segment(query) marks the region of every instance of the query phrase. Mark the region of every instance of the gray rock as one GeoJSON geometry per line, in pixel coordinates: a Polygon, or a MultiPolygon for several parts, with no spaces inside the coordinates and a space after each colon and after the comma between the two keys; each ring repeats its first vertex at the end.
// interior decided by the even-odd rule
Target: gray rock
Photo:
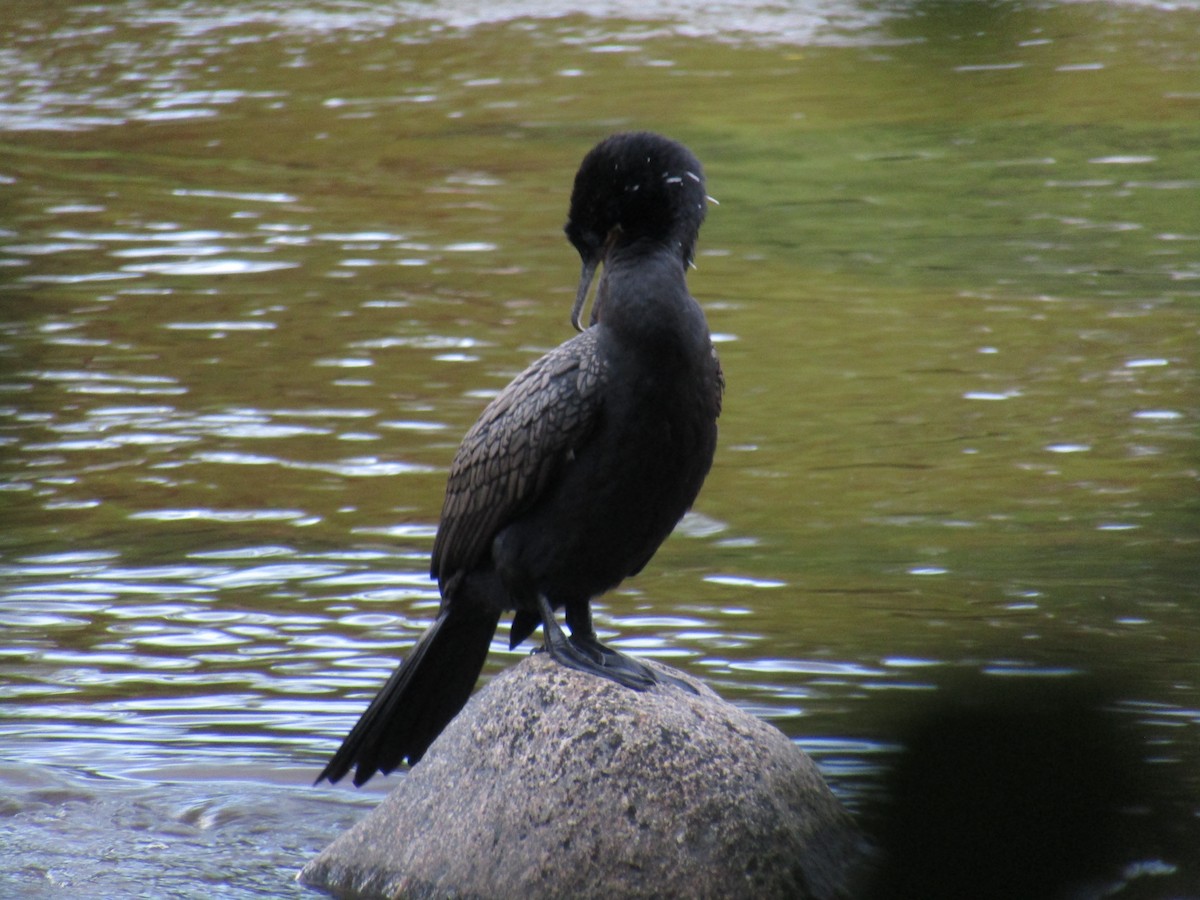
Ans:
{"type": "Polygon", "coordinates": [[[849,881],[860,855],[860,834],[821,777],[814,763],[779,731],[720,699],[707,687],[675,669],[658,668],[697,687],[697,696],[667,684],[642,693],[566,668],[538,654],[503,672],[478,693],[377,809],[327,847],[301,871],[300,881],[342,896],[536,898],[642,897],[835,899],[850,896],[849,881]]]}

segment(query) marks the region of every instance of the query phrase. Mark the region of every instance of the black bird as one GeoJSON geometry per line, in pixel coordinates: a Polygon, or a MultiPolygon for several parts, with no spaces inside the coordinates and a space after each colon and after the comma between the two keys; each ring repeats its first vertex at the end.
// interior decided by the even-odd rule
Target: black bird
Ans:
{"type": "Polygon", "coordinates": [[[606,138],[588,153],[576,174],[565,233],[584,261],[571,321],[580,334],[546,354],[514,379],[487,407],[464,438],[452,463],[430,567],[443,597],[437,618],[383,687],[318,778],[336,782],[356,765],[355,784],[362,785],[377,771],[388,773],[406,759],[414,764],[466,702],[479,675],[502,613],[514,611],[509,645],[516,647],[541,624],[547,653],[558,662],[641,690],[661,680],[649,667],[600,644],[593,629],[589,601],[641,571],[693,502],[713,461],[724,382],[704,314],[684,282],[708,201],[701,165],[686,147],[653,133],[625,133],[606,138]],[[588,329],[579,324],[594,274],[602,265],[588,329]],[[569,638],[554,618],[564,608],[569,638]]]}

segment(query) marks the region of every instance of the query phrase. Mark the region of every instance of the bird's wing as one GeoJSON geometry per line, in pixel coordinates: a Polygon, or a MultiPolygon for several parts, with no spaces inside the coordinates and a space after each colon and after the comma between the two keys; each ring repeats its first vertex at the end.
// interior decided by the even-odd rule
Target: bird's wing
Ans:
{"type": "Polygon", "coordinates": [[[517,376],[486,408],[464,438],[451,465],[440,523],[432,551],[431,574],[442,583],[456,572],[472,568],[484,560],[498,531],[537,500],[561,464],[587,439],[599,417],[605,369],[595,350],[596,330],[590,329],[546,354],[517,376]]]}

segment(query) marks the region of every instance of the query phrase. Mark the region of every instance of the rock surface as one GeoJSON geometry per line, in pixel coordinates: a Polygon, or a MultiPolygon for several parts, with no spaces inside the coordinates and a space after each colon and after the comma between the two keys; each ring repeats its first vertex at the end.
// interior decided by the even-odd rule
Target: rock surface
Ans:
{"type": "Polygon", "coordinates": [[[849,882],[860,855],[860,835],[819,774],[814,763],[779,731],[731,705],[683,672],[657,667],[697,688],[696,696],[669,684],[639,693],[559,665],[539,653],[504,672],[478,693],[380,806],[315,857],[299,875],[301,882],[341,896],[536,898],[589,897],[837,898],[850,896],[849,882]]]}

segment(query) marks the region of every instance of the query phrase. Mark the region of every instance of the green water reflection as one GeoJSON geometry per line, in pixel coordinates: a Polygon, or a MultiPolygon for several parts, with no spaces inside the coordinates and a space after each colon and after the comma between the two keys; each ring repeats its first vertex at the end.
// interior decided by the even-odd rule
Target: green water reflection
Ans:
{"type": "Polygon", "coordinates": [[[798,39],[789,18],[742,41],[699,18],[691,34],[670,22],[520,14],[465,29],[381,8],[116,5],[104,13],[20,3],[4,29],[9,83],[0,93],[0,308],[3,312],[4,510],[0,730],[16,758],[112,772],[234,758],[314,770],[437,603],[423,574],[450,455],[488,396],[539,352],[564,339],[577,264],[560,232],[574,166],[594,140],[613,129],[650,127],[686,141],[704,161],[714,197],[692,283],[716,333],[729,385],[717,462],[694,515],[639,578],[605,602],[601,624],[617,642],[692,669],[811,748],[851,805],[861,805],[906,716],[958,671],[1054,679],[1091,671],[1113,676],[1190,811],[1198,785],[1197,337],[1200,294],[1200,12],[1101,4],[897,4],[855,9],[798,39]]]}

